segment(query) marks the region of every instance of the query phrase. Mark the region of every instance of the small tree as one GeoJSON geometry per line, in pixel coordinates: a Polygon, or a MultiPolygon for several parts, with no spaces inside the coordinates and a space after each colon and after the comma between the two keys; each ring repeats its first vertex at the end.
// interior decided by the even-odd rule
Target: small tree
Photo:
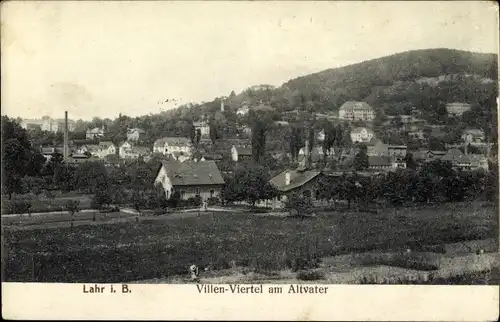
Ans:
{"type": "Polygon", "coordinates": [[[192,144],[196,144],[196,129],[195,127],[191,122],[190,127],[190,139],[192,143],[192,144]]]}
{"type": "Polygon", "coordinates": [[[31,216],[31,214],[30,210],[32,205],[31,204],[28,200],[17,200],[12,203],[13,205],[13,213],[17,213],[21,215],[27,212],[29,213],[29,216],[31,216]]]}
{"type": "Polygon", "coordinates": [[[313,205],[310,197],[301,196],[297,194],[293,194],[291,195],[290,195],[285,203],[285,209],[288,209],[292,211],[294,216],[310,216],[311,212],[311,209],[313,205]]]}
{"type": "Polygon", "coordinates": [[[97,208],[101,209],[103,205],[110,205],[113,201],[112,197],[108,189],[98,189],[94,195],[94,196],[92,200],[92,205],[97,207],[97,208]]]}
{"type": "Polygon", "coordinates": [[[354,167],[356,171],[366,170],[369,166],[368,158],[366,148],[366,146],[362,146],[360,150],[355,156],[353,162],[354,167]]]}
{"type": "Polygon", "coordinates": [[[66,204],[66,209],[70,212],[71,216],[71,227],[73,227],[73,223],[74,215],[79,209],[79,204],[80,204],[79,200],[68,200],[66,204]]]}
{"type": "Polygon", "coordinates": [[[138,224],[139,220],[139,216],[141,215],[141,211],[145,209],[147,205],[147,201],[145,195],[140,191],[136,191],[133,193],[132,200],[133,206],[135,210],[136,210],[138,214],[136,217],[136,221],[138,224]]]}
{"type": "Polygon", "coordinates": [[[408,153],[405,157],[404,159],[406,164],[406,167],[409,169],[415,170],[417,169],[417,165],[415,160],[414,159],[413,155],[410,153],[408,153]]]}
{"type": "Polygon", "coordinates": [[[173,208],[175,208],[179,206],[181,199],[180,193],[178,191],[174,191],[171,195],[169,199],[168,200],[168,205],[173,208]]]}
{"type": "Polygon", "coordinates": [[[197,129],[196,132],[196,144],[199,144],[200,140],[201,140],[202,134],[200,129],[197,129]]]}

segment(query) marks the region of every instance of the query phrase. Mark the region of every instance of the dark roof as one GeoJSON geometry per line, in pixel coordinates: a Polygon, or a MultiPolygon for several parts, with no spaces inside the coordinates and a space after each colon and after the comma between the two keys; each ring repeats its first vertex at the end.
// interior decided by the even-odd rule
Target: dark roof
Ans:
{"type": "Polygon", "coordinates": [[[220,154],[202,154],[201,157],[202,157],[206,160],[220,160],[224,157],[220,154]]]}
{"type": "Polygon", "coordinates": [[[391,165],[392,161],[393,160],[389,157],[383,156],[368,156],[368,162],[370,166],[387,166],[391,165]]]}
{"type": "Polygon", "coordinates": [[[356,110],[373,110],[371,106],[365,102],[353,101],[346,101],[340,108],[340,110],[347,110],[351,109],[356,110]]]}
{"type": "Polygon", "coordinates": [[[239,146],[235,146],[235,148],[239,156],[252,156],[252,149],[250,148],[243,147],[239,146]]]}
{"type": "Polygon", "coordinates": [[[99,141],[99,146],[103,148],[109,148],[110,146],[114,146],[113,142],[109,141],[101,141],[100,143],[99,141]]]}
{"type": "Polygon", "coordinates": [[[439,157],[442,156],[444,156],[447,152],[448,151],[430,150],[419,150],[417,151],[411,151],[412,154],[415,159],[425,159],[427,158],[427,154],[431,153],[432,154],[439,157]]]}
{"type": "Polygon", "coordinates": [[[169,178],[174,186],[186,186],[209,185],[221,185],[225,183],[220,172],[215,162],[213,161],[201,161],[197,162],[191,161],[180,162],[174,161],[166,161],[162,161],[162,165],[166,170],[169,178]]]}
{"type": "Polygon", "coordinates": [[[270,180],[270,183],[275,186],[277,190],[284,192],[292,190],[301,186],[318,176],[322,172],[316,171],[308,171],[286,170],[276,176],[270,180]],[[286,185],[286,174],[288,171],[290,174],[290,184],[286,185]]]}
{"type": "Polygon", "coordinates": [[[62,149],[58,147],[42,147],[41,149],[41,153],[44,154],[51,154],[56,153],[62,151],[62,149]]]}
{"type": "Polygon", "coordinates": [[[154,142],[154,146],[162,146],[166,143],[168,143],[170,145],[181,145],[181,146],[190,144],[190,140],[188,138],[184,137],[166,137],[158,139],[154,142]]]}

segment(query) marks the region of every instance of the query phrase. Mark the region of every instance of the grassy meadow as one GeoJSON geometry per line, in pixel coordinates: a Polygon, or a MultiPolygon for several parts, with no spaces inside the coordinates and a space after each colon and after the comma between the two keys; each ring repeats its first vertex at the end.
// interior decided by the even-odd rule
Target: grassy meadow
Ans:
{"type": "Polygon", "coordinates": [[[199,217],[168,219],[152,222],[128,223],[53,229],[27,230],[11,230],[4,228],[4,249],[2,261],[5,281],[70,282],[122,282],[158,278],[180,274],[186,274],[188,266],[195,263],[201,267],[210,266],[212,270],[224,269],[236,266],[245,267],[257,272],[267,272],[286,269],[298,270],[317,267],[322,257],[375,250],[386,251],[399,251],[408,247],[418,251],[439,251],[445,243],[491,238],[497,238],[498,224],[498,212],[495,207],[476,204],[447,204],[431,208],[389,210],[377,214],[356,212],[321,212],[314,218],[297,218],[256,216],[248,213],[225,213],[203,214],[199,217]]]}

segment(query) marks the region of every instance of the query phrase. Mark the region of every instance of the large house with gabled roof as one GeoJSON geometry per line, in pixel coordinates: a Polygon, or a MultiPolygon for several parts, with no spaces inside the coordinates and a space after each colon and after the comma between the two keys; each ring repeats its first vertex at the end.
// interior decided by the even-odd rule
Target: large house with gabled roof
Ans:
{"type": "Polygon", "coordinates": [[[224,181],[215,161],[190,161],[180,162],[173,160],[163,160],[156,173],[155,181],[154,182],[155,186],[161,186],[165,192],[166,197],[170,198],[174,192],[179,192],[180,199],[187,199],[198,196],[203,200],[206,200],[213,197],[221,197],[224,181]]]}
{"type": "Polygon", "coordinates": [[[280,173],[271,179],[269,182],[278,192],[278,196],[272,200],[272,204],[273,208],[278,208],[283,207],[284,204],[290,196],[290,195],[295,194],[306,197],[310,197],[314,200],[319,200],[320,192],[318,188],[318,180],[324,175],[321,171],[311,170],[305,167],[300,167],[294,170],[288,169],[280,173]]]}

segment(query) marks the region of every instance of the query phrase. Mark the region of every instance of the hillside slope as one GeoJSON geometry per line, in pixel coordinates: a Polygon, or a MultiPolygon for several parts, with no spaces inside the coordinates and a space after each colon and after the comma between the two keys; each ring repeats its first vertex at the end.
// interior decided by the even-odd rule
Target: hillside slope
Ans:
{"type": "Polygon", "coordinates": [[[420,79],[436,77],[447,75],[470,75],[478,79],[484,79],[497,80],[498,58],[496,54],[475,53],[450,49],[427,49],[410,51],[396,54],[334,69],[330,69],[317,73],[293,79],[284,84],[283,87],[291,91],[299,91],[309,97],[313,93],[326,100],[336,107],[340,106],[347,99],[363,100],[382,88],[392,86],[400,82],[414,82],[420,79]]]}

